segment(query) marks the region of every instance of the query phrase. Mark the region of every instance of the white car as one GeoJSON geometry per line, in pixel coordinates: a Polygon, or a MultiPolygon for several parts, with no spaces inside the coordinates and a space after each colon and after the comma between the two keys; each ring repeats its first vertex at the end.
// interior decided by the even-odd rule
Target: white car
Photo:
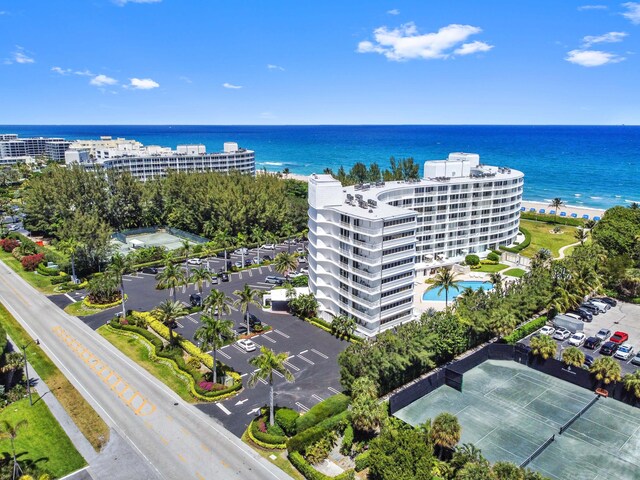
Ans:
{"type": "Polygon", "coordinates": [[[190,265],[201,265],[202,263],[202,259],[200,258],[190,258],[186,261],[190,265]]]}
{"type": "Polygon", "coordinates": [[[239,347],[247,352],[251,352],[256,350],[256,344],[250,340],[248,339],[242,339],[236,342],[239,347]]]}
{"type": "Polygon", "coordinates": [[[555,332],[555,328],[551,326],[546,325],[542,327],[539,332],[541,335],[545,335],[552,336],[555,332]]]}
{"type": "Polygon", "coordinates": [[[620,346],[614,355],[615,358],[618,358],[626,361],[627,360],[633,355],[634,349],[632,345],[628,343],[624,343],[624,344],[620,346]]]}
{"type": "Polygon", "coordinates": [[[565,340],[571,336],[571,332],[569,330],[562,327],[558,327],[553,335],[553,338],[557,340],[565,340]]]}
{"type": "Polygon", "coordinates": [[[303,267],[301,268],[300,268],[299,272],[304,275],[308,275],[308,269],[307,267],[303,267]]]}
{"type": "Polygon", "coordinates": [[[233,253],[236,255],[247,255],[249,251],[247,248],[244,247],[236,249],[233,253]]]}
{"type": "Polygon", "coordinates": [[[260,248],[266,250],[275,250],[275,245],[273,244],[265,244],[260,247],[260,248]]]}
{"type": "Polygon", "coordinates": [[[302,255],[306,254],[306,250],[302,247],[298,247],[296,250],[297,253],[301,255],[302,255]]]}
{"type": "Polygon", "coordinates": [[[583,345],[586,339],[586,335],[585,334],[581,332],[577,332],[571,336],[568,342],[570,345],[574,346],[579,347],[583,345]]]}

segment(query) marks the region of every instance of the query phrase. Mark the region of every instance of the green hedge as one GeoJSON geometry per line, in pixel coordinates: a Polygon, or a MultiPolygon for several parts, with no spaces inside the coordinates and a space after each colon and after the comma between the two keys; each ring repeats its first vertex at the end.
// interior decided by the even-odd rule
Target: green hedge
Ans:
{"type": "Polygon", "coordinates": [[[370,465],[370,449],[355,457],[355,472],[359,472],[369,467],[370,465]]]}
{"type": "Polygon", "coordinates": [[[275,414],[275,420],[288,436],[294,436],[297,432],[297,421],[300,415],[297,411],[287,408],[279,408],[275,414]]]}
{"type": "Polygon", "coordinates": [[[542,214],[530,212],[520,212],[521,218],[529,220],[545,222],[545,223],[566,225],[580,227],[584,226],[585,220],[581,218],[563,217],[558,215],[542,214]]]}
{"type": "Polygon", "coordinates": [[[304,458],[299,452],[289,452],[288,458],[292,465],[308,480],[351,480],[355,478],[354,470],[348,470],[334,477],[328,476],[314,469],[304,458]]]}
{"type": "Polygon", "coordinates": [[[326,419],[346,410],[350,403],[350,397],[340,393],[327,398],[314,406],[307,412],[297,419],[297,432],[302,432],[326,419]]]}
{"type": "Polygon", "coordinates": [[[352,425],[348,424],[345,429],[342,442],[341,449],[341,453],[346,456],[350,454],[352,447],[354,439],[354,430],[352,425]]]}
{"type": "Polygon", "coordinates": [[[59,276],[60,272],[60,270],[56,268],[48,268],[43,264],[45,263],[42,263],[38,264],[37,269],[38,274],[45,276],[49,276],[54,277],[59,276]]]}
{"type": "Polygon", "coordinates": [[[264,418],[260,417],[261,418],[255,419],[251,422],[249,427],[251,433],[254,438],[263,443],[268,445],[272,448],[283,448],[283,446],[287,441],[287,437],[285,436],[274,435],[266,432],[262,432],[259,428],[259,421],[262,419],[264,422],[264,418]]]}
{"type": "Polygon", "coordinates": [[[518,341],[536,331],[544,326],[547,322],[547,316],[541,316],[528,322],[515,330],[510,334],[504,337],[503,341],[510,344],[514,344],[518,341]]]}
{"type": "Polygon", "coordinates": [[[524,234],[525,238],[523,242],[519,244],[514,247],[510,247],[502,246],[499,247],[501,250],[513,253],[519,253],[530,245],[531,241],[531,234],[526,228],[520,227],[520,231],[524,234]]]}
{"type": "Polygon", "coordinates": [[[301,452],[308,446],[322,439],[330,431],[341,430],[347,425],[349,417],[349,411],[343,411],[342,413],[326,419],[318,424],[304,431],[298,433],[287,441],[287,447],[290,452],[293,451],[301,452]]]}
{"type": "Polygon", "coordinates": [[[68,275],[57,275],[59,276],[52,277],[50,278],[50,282],[52,285],[56,285],[69,282],[70,278],[68,275]]]}
{"type": "Polygon", "coordinates": [[[0,325],[0,355],[1,357],[4,353],[8,344],[8,339],[6,331],[2,325],[0,325]]]}

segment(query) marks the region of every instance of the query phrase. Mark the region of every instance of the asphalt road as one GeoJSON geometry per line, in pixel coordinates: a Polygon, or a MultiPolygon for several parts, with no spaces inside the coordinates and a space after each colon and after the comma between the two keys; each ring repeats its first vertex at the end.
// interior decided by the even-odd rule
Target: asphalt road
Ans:
{"type": "MultiPolygon", "coordinates": [[[[167,387],[129,359],[77,318],[65,314],[0,261],[0,300],[33,337],[39,339],[44,350],[106,422],[131,444],[143,460],[151,466],[157,478],[176,479],[280,479],[289,478],[286,474],[268,462],[211,418],[196,408],[184,402],[167,387]]],[[[115,463],[114,469],[128,467],[115,463]]]]}

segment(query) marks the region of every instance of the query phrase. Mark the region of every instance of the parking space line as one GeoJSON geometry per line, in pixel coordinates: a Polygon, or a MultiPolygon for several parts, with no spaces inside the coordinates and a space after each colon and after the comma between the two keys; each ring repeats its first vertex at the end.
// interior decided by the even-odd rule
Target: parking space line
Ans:
{"type": "Polygon", "coordinates": [[[312,352],[326,359],[330,358],[326,355],[312,348],[311,351],[312,352]]]}
{"type": "Polygon", "coordinates": [[[230,411],[221,403],[216,403],[217,406],[227,415],[231,415],[231,411],[230,411]]]}
{"type": "Polygon", "coordinates": [[[299,402],[294,403],[305,413],[309,411],[309,408],[308,408],[299,402]]]}
{"type": "Polygon", "coordinates": [[[189,320],[195,324],[198,324],[198,321],[194,319],[191,315],[187,315],[187,317],[189,320]]]}
{"type": "Polygon", "coordinates": [[[316,394],[312,394],[311,396],[315,399],[319,401],[323,401],[324,399],[318,395],[316,394]]]}
{"type": "Polygon", "coordinates": [[[249,273],[249,277],[252,277],[253,275],[253,270],[252,268],[248,270],[249,273]]]}
{"type": "Polygon", "coordinates": [[[268,385],[268,382],[265,380],[261,378],[258,378],[259,381],[265,385],[268,385]]]}
{"type": "Polygon", "coordinates": [[[315,363],[314,362],[299,354],[298,353],[297,357],[310,364],[311,365],[315,365],[315,363]]]}
{"type": "Polygon", "coordinates": [[[248,374],[249,373],[245,373],[240,375],[242,377],[240,378],[247,376],[248,374]]]}
{"type": "Polygon", "coordinates": [[[336,394],[342,393],[340,392],[334,388],[332,387],[328,387],[328,390],[336,394]]]}
{"type": "Polygon", "coordinates": [[[67,293],[63,294],[71,301],[75,303],[77,301],[67,293]]]}
{"type": "Polygon", "coordinates": [[[263,289],[267,290],[271,288],[270,287],[261,285],[255,285],[251,284],[250,287],[257,289],[263,289]]]}
{"type": "Polygon", "coordinates": [[[286,362],[282,362],[286,365],[290,368],[291,368],[297,372],[301,371],[300,370],[299,368],[287,361],[284,361],[286,362]]]}
{"type": "Polygon", "coordinates": [[[222,350],[218,350],[217,353],[217,354],[221,355],[226,358],[229,359],[231,359],[231,357],[227,354],[226,353],[221,351],[222,350]]]}
{"type": "Polygon", "coordinates": [[[126,282],[134,281],[130,278],[126,278],[122,277],[122,281],[128,281],[126,282]]]}
{"type": "Polygon", "coordinates": [[[262,267],[260,267],[262,266],[258,267],[258,270],[259,274],[262,274],[262,267]]]}
{"type": "Polygon", "coordinates": [[[273,370],[273,373],[279,377],[282,378],[284,378],[284,375],[279,372],[275,370],[273,370]]]}
{"type": "Polygon", "coordinates": [[[184,327],[181,323],[176,321],[177,326],[181,328],[185,328],[184,327]]]}
{"type": "Polygon", "coordinates": [[[232,346],[238,351],[244,354],[248,353],[242,349],[238,346],[234,344],[232,346]]]}
{"type": "Polygon", "coordinates": [[[285,338],[290,338],[290,336],[286,334],[285,334],[277,329],[274,329],[273,331],[278,334],[284,337],[285,338]]]}
{"type": "Polygon", "coordinates": [[[308,352],[308,348],[307,350],[302,350],[304,351],[299,352],[299,354],[303,354],[308,352]]]}
{"type": "Polygon", "coordinates": [[[269,337],[267,337],[264,333],[261,337],[261,339],[265,339],[272,343],[277,343],[276,341],[269,337]]]}

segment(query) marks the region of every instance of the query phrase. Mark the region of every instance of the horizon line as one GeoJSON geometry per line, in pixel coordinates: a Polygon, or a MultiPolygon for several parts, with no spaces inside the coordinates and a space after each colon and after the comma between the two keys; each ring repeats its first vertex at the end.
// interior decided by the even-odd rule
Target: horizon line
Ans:
{"type": "Polygon", "coordinates": [[[167,123],[151,123],[147,124],[143,123],[84,123],[62,123],[58,124],[54,123],[35,123],[33,124],[0,124],[0,127],[61,127],[84,126],[119,126],[128,127],[145,126],[168,127],[178,126],[197,127],[207,126],[210,127],[337,127],[376,127],[429,126],[433,127],[452,126],[491,127],[638,127],[640,124],[502,124],[498,123],[494,124],[486,123],[444,123],[440,124],[428,123],[384,124],[386,123],[374,124],[362,123],[342,124],[338,123],[334,124],[326,124],[322,123],[318,124],[200,124],[178,123],[173,124],[167,123]]]}

